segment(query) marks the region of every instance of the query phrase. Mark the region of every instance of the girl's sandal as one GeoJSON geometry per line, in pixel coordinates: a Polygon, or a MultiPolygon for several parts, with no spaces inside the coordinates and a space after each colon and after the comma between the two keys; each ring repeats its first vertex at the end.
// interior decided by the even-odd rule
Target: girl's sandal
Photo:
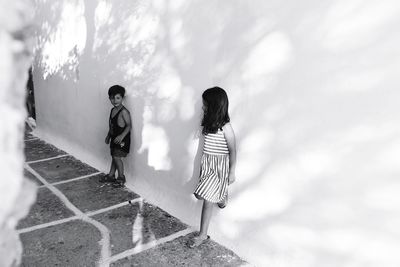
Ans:
{"type": "Polygon", "coordinates": [[[189,244],[188,242],[188,246],[189,248],[193,248],[197,247],[210,239],[210,235],[209,237],[208,234],[206,238],[201,238],[198,236],[193,237],[193,238],[189,244]]]}
{"type": "Polygon", "coordinates": [[[228,194],[226,194],[224,199],[221,201],[217,203],[218,207],[222,209],[226,207],[228,202],[228,194]]]}
{"type": "Polygon", "coordinates": [[[222,201],[217,203],[218,207],[221,209],[225,208],[227,204],[227,201],[225,200],[222,201]]]}
{"type": "Polygon", "coordinates": [[[122,177],[118,177],[115,181],[113,185],[113,187],[119,188],[124,186],[124,185],[126,181],[126,180],[125,176],[120,176],[122,177]]]}
{"type": "Polygon", "coordinates": [[[99,182],[104,183],[111,182],[115,181],[115,177],[112,177],[108,174],[104,174],[106,175],[101,176],[99,180],[99,182]]]}

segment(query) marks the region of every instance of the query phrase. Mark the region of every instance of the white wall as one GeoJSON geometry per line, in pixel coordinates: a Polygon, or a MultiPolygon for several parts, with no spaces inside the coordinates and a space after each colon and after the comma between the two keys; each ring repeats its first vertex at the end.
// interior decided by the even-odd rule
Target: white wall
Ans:
{"type": "Polygon", "coordinates": [[[211,228],[211,236],[255,264],[261,266],[392,266],[400,264],[399,247],[400,198],[399,165],[400,148],[399,97],[400,38],[397,27],[400,19],[400,4],[395,1],[353,0],[321,1],[160,1],[59,1],[37,0],[38,43],[35,61],[35,80],[38,132],[43,137],[102,170],[107,170],[109,162],[108,148],[103,142],[107,129],[107,120],[110,108],[107,93],[108,86],[119,83],[128,89],[126,105],[133,116],[133,144],[126,162],[129,187],[191,225],[198,225],[200,206],[191,195],[197,181],[199,151],[197,134],[201,113],[201,94],[205,88],[218,85],[226,89],[230,98],[232,123],[237,134],[238,150],[237,182],[232,186],[229,206],[224,211],[216,211],[211,228]]]}

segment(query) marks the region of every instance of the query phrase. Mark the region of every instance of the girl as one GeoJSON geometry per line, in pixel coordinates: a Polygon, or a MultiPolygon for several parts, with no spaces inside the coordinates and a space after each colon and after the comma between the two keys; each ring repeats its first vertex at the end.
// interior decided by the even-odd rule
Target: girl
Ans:
{"type": "Polygon", "coordinates": [[[226,93],[221,87],[214,87],[206,90],[202,93],[204,115],[202,121],[201,126],[203,126],[202,133],[204,137],[203,153],[201,161],[201,170],[199,182],[194,192],[195,197],[203,201],[200,231],[189,243],[189,247],[195,247],[199,245],[209,238],[207,234],[213,208],[216,204],[221,208],[225,207],[227,202],[228,188],[228,184],[235,182],[236,148],[236,144],[234,132],[230,123],[230,118],[228,112],[228,98],[226,93]]]}
{"type": "Polygon", "coordinates": [[[113,182],[115,187],[122,187],[126,181],[124,174],[124,168],[122,159],[128,155],[130,148],[130,141],[131,119],[129,111],[122,104],[125,94],[125,88],[119,85],[115,85],[109,88],[108,93],[110,101],[114,107],[111,110],[109,118],[109,130],[105,139],[105,143],[110,145],[110,152],[112,157],[110,170],[108,174],[100,178],[100,182],[113,182]],[[118,170],[118,178],[115,180],[115,174],[118,170]]]}

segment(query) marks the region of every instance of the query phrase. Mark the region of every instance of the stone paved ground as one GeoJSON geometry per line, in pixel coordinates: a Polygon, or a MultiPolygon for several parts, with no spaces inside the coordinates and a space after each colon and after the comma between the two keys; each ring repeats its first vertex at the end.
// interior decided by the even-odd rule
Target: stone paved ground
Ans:
{"type": "Polygon", "coordinates": [[[81,162],[73,157],[27,132],[25,136],[25,153],[26,157],[25,176],[36,183],[38,187],[37,199],[28,216],[19,223],[18,228],[24,249],[22,261],[22,266],[219,266],[242,266],[247,264],[231,251],[211,240],[194,249],[190,249],[184,246],[193,233],[192,229],[161,209],[148,203],[139,196],[126,188],[114,188],[110,185],[99,183],[98,179],[101,174],[98,170],[81,162]]]}

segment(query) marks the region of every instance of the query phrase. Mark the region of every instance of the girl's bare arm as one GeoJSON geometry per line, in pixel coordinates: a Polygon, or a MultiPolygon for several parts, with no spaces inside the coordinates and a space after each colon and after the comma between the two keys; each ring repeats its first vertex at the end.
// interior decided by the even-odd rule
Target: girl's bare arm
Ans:
{"type": "Polygon", "coordinates": [[[236,159],[236,140],[234,132],[232,127],[230,123],[227,123],[223,128],[224,133],[227,143],[229,151],[229,162],[230,160],[229,169],[229,182],[232,183],[235,181],[236,175],[235,177],[236,159]]]}

